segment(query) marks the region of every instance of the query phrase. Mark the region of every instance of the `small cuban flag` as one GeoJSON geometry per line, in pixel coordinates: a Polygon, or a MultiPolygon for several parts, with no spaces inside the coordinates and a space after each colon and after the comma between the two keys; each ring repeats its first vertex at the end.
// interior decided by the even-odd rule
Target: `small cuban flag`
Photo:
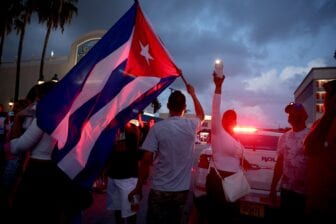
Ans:
{"type": "Polygon", "coordinates": [[[142,12],[139,4],[136,0],[131,7],[102,38],[69,72],[57,85],[52,91],[40,101],[37,107],[37,122],[39,127],[56,139],[58,148],[53,151],[53,158],[61,169],[72,179],[84,186],[90,188],[104,166],[107,158],[111,152],[117,129],[121,127],[131,119],[136,117],[137,113],[146,107],[167,87],[182,73],[175,64],[167,51],[142,12]]]}

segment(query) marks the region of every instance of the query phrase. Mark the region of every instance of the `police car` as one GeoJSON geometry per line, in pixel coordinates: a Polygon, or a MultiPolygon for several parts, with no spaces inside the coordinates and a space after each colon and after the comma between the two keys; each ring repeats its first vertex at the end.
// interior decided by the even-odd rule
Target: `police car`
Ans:
{"type": "MultiPolygon", "coordinates": [[[[275,203],[271,201],[268,197],[272,180],[277,154],[276,150],[278,139],[283,132],[272,130],[259,130],[255,128],[247,127],[236,127],[235,132],[239,140],[245,148],[244,153],[244,157],[248,162],[248,166],[244,166],[245,170],[244,171],[251,187],[251,193],[238,201],[240,217],[242,219],[254,219],[269,222],[274,219],[278,211],[279,205],[279,200],[275,203]]],[[[209,171],[209,167],[212,151],[210,143],[211,141],[211,132],[207,128],[198,133],[199,143],[195,145],[199,155],[194,168],[193,189],[194,197],[198,198],[206,195],[205,184],[207,175],[209,171]]]]}

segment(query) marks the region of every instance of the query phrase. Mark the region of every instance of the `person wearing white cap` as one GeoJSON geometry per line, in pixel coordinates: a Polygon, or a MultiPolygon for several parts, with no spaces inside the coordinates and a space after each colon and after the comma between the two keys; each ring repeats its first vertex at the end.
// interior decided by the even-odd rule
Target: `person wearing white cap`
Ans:
{"type": "Polygon", "coordinates": [[[273,202],[276,202],[277,186],[281,177],[280,192],[280,204],[281,218],[287,220],[290,218],[296,221],[303,220],[304,216],[305,200],[306,200],[305,193],[305,176],[306,164],[307,162],[304,153],[304,145],[303,143],[305,138],[309,132],[309,130],[306,126],[306,121],[308,117],[307,113],[303,105],[299,103],[290,103],[285,108],[285,112],[288,113],[288,123],[293,127],[279,138],[277,149],[278,156],[274,171],[270,193],[270,197],[273,202]]]}

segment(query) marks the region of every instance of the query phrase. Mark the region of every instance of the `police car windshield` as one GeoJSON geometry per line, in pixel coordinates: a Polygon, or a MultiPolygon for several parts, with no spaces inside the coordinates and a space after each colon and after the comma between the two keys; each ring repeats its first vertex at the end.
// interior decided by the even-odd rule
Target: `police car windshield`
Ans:
{"type": "Polygon", "coordinates": [[[236,136],[237,134],[238,139],[245,148],[256,150],[256,149],[261,150],[259,149],[266,150],[276,150],[278,139],[279,136],[274,135],[258,134],[253,134],[237,133],[236,136]]]}
{"type": "MultiPolygon", "coordinates": [[[[235,132],[235,134],[237,138],[245,148],[249,149],[258,150],[271,150],[275,151],[277,147],[278,139],[281,134],[282,133],[275,132],[271,132],[257,131],[253,133],[239,132],[235,132]]],[[[202,130],[202,131],[198,133],[198,137],[201,143],[205,143],[210,144],[211,142],[211,130],[202,130]]]]}

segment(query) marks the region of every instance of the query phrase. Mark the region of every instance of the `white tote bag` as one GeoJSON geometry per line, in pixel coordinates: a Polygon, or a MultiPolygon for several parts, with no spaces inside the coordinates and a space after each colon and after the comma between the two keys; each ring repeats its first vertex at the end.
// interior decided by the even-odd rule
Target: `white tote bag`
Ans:
{"type": "Polygon", "coordinates": [[[242,197],[243,197],[250,193],[251,189],[249,184],[242,170],[240,169],[239,171],[227,177],[222,180],[223,192],[224,190],[225,197],[228,202],[234,202],[242,197]]]}

